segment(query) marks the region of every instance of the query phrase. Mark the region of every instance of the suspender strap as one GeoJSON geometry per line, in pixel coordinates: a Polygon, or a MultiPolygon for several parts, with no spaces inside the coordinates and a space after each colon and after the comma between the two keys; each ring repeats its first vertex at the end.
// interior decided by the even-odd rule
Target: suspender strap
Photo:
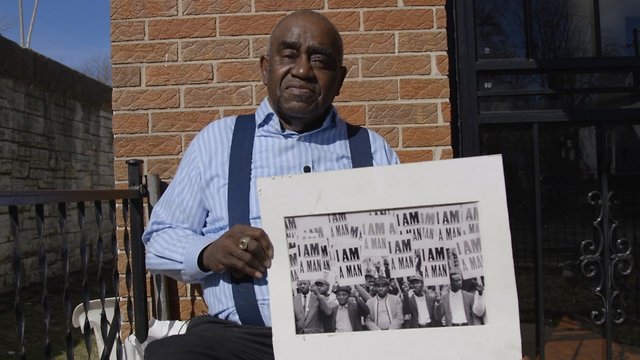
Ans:
{"type": "MultiPolygon", "coordinates": [[[[238,224],[250,224],[249,206],[250,202],[250,189],[252,156],[255,130],[256,126],[254,115],[243,115],[236,118],[230,151],[228,186],[228,207],[229,227],[238,224]]],[[[240,279],[231,276],[232,292],[237,313],[242,324],[247,325],[265,326],[257,303],[253,279],[247,276],[240,279]]]]}
{"type": "Polygon", "coordinates": [[[373,156],[372,154],[370,140],[368,132],[365,128],[347,123],[347,133],[353,168],[366,167],[373,166],[373,156]]]}
{"type": "MultiPolygon", "coordinates": [[[[256,127],[255,114],[238,116],[235,123],[230,151],[228,185],[228,207],[229,227],[238,224],[250,224],[249,210],[252,156],[256,127]]],[[[248,277],[238,279],[231,277],[232,292],[237,313],[243,325],[252,325],[265,326],[264,322],[257,304],[253,280],[248,277]]],[[[373,159],[368,131],[361,127],[352,125],[347,123],[347,133],[353,168],[373,166],[373,159]]]]}

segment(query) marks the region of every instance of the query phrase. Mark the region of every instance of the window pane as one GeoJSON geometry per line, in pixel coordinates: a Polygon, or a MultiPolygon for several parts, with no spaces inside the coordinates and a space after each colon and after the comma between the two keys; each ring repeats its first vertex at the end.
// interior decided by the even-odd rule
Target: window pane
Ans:
{"type": "Polygon", "coordinates": [[[476,0],[474,6],[476,30],[477,59],[499,59],[522,58],[526,57],[523,2],[512,0],[508,1],[500,0],[476,0]]]}
{"type": "Polygon", "coordinates": [[[594,13],[593,0],[532,0],[532,19],[534,58],[541,58],[550,59],[555,58],[588,57],[595,56],[594,13]]]}
{"type": "Polygon", "coordinates": [[[600,8],[601,23],[602,49],[603,56],[640,56],[640,46],[639,41],[640,33],[640,1],[636,0],[600,0],[599,8],[600,8]]]}

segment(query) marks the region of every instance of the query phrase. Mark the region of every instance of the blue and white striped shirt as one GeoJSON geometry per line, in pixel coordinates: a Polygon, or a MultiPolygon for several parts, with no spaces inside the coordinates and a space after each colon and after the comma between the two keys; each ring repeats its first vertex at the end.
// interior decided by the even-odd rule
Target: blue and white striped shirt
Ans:
{"type": "MultiPolygon", "coordinates": [[[[228,230],[227,194],[229,154],[235,117],[227,117],[211,123],[198,134],[189,146],[170,185],[154,208],[151,218],[143,237],[146,248],[146,264],[148,269],[165,274],[184,282],[202,282],[204,299],[208,306],[209,314],[240,323],[234,304],[229,273],[202,272],[197,263],[198,256],[205,247],[228,230]]],[[[306,165],[316,172],[352,168],[345,122],[339,118],[334,108],[325,120],[321,128],[302,134],[283,129],[277,116],[265,98],[255,113],[257,127],[253,151],[250,202],[250,221],[252,227],[260,227],[261,223],[256,186],[256,178],[301,173],[306,165]]],[[[374,166],[398,163],[398,158],[381,136],[369,130],[374,166]]],[[[255,281],[255,291],[259,308],[266,325],[271,326],[267,275],[255,281]]]]}

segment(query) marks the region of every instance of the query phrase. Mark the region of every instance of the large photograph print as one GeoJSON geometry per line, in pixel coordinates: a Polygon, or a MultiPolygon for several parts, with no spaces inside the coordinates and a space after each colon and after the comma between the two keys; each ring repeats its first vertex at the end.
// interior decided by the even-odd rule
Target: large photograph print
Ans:
{"type": "Polygon", "coordinates": [[[262,226],[272,240],[275,254],[268,276],[274,351],[277,360],[300,359],[321,359],[354,355],[372,360],[401,358],[416,359],[431,357],[442,359],[521,359],[521,351],[518,309],[501,156],[480,157],[258,179],[257,187],[262,216],[262,226]]]}
{"type": "Polygon", "coordinates": [[[285,225],[289,254],[296,333],[302,334],[456,326],[484,325],[487,319],[483,295],[485,285],[478,203],[469,203],[396,209],[378,209],[359,212],[285,217],[285,225]]]}

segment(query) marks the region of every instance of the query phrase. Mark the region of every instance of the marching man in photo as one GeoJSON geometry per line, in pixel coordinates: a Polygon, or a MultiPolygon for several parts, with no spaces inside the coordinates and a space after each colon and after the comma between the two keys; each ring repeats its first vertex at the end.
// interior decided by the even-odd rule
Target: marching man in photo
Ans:
{"type": "Polygon", "coordinates": [[[362,298],[358,295],[357,291],[352,292],[350,286],[339,286],[336,290],[336,297],[338,306],[332,308],[332,312],[330,318],[330,326],[327,332],[344,332],[361,331],[363,330],[362,319],[370,313],[370,310],[367,306],[362,298]]]}
{"type": "Polygon", "coordinates": [[[451,286],[449,292],[442,297],[441,306],[444,316],[446,326],[455,326],[478,325],[482,324],[482,318],[485,313],[485,303],[483,295],[484,288],[480,283],[476,284],[476,291],[472,293],[462,289],[462,275],[453,271],[450,275],[451,286]]]}
{"type": "Polygon", "coordinates": [[[366,320],[366,325],[369,330],[381,330],[398,329],[402,328],[404,318],[402,302],[398,296],[388,294],[389,288],[389,281],[383,277],[378,277],[375,281],[374,285],[377,291],[376,295],[367,301],[366,305],[369,307],[370,313],[366,320]]]}

